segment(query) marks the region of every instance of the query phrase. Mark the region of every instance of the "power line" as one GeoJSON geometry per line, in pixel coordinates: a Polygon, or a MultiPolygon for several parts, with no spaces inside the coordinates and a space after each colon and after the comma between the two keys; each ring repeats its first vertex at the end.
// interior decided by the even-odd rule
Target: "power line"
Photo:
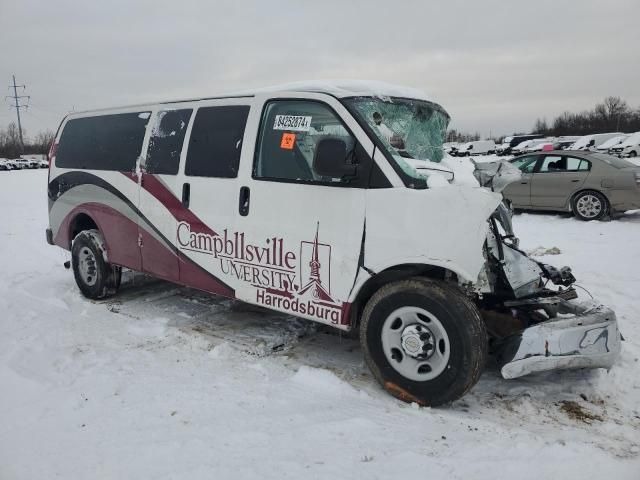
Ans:
{"type": "Polygon", "coordinates": [[[11,106],[16,109],[17,119],[19,134],[20,143],[21,149],[24,149],[24,143],[23,136],[20,113],[20,109],[23,108],[26,110],[28,108],[28,104],[21,104],[20,99],[26,98],[28,102],[31,96],[24,95],[20,96],[16,93],[18,88],[26,89],[26,85],[16,85],[15,75],[12,76],[13,82],[14,83],[7,88],[11,89],[12,88],[14,92],[12,96],[5,96],[5,100],[8,98],[12,98],[14,101],[14,105],[11,106]]]}

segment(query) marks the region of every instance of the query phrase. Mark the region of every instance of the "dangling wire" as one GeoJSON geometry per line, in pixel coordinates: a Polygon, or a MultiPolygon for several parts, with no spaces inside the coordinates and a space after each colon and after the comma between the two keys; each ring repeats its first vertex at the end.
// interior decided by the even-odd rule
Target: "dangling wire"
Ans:
{"type": "Polygon", "coordinates": [[[594,298],[589,291],[585,288],[575,283],[572,285],[575,287],[577,287],[586,292],[591,298],[591,299],[595,299],[594,298]]]}

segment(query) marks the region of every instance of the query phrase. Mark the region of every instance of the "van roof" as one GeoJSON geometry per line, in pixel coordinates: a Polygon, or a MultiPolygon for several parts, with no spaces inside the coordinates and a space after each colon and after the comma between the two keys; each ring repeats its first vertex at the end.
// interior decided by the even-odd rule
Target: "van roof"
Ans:
{"type": "Polygon", "coordinates": [[[162,104],[190,102],[203,100],[251,97],[262,93],[279,92],[324,93],[339,98],[363,96],[378,97],[392,97],[409,98],[433,102],[424,92],[419,89],[377,81],[361,80],[325,80],[321,81],[304,81],[281,84],[249,90],[245,90],[216,95],[182,99],[178,99],[119,106],[71,112],[70,116],[92,112],[98,112],[123,108],[139,107],[162,104]]]}

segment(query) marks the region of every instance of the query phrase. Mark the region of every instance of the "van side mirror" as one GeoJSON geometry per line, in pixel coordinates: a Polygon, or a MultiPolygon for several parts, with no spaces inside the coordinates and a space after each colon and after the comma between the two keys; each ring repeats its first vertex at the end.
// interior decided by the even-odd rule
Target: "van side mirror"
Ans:
{"type": "Polygon", "coordinates": [[[357,166],[352,164],[347,164],[348,157],[346,144],[343,140],[334,138],[326,138],[319,141],[315,153],[313,161],[313,168],[314,172],[323,177],[340,178],[356,175],[357,166]]]}

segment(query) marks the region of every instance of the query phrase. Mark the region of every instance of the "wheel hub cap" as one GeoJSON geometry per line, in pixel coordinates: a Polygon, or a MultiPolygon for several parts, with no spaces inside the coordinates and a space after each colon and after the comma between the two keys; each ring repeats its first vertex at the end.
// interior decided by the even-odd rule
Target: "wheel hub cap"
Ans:
{"type": "Polygon", "coordinates": [[[388,363],[405,378],[416,381],[426,381],[436,378],[447,368],[450,356],[450,345],[447,331],[437,317],[423,308],[410,306],[399,308],[392,312],[383,323],[381,334],[382,348],[388,363]]]}
{"type": "Polygon", "coordinates": [[[95,284],[97,280],[97,269],[95,256],[91,250],[85,247],[80,252],[78,258],[78,268],[80,275],[82,279],[87,285],[91,286],[95,284]]]}
{"type": "Polygon", "coordinates": [[[434,352],[434,345],[430,342],[434,339],[429,329],[418,324],[414,324],[405,328],[401,336],[401,345],[405,353],[414,358],[427,358],[434,352]]]}
{"type": "Polygon", "coordinates": [[[584,195],[578,200],[577,207],[579,213],[585,217],[590,218],[597,216],[600,212],[602,208],[602,205],[600,201],[596,196],[592,195],[584,195]]]}

